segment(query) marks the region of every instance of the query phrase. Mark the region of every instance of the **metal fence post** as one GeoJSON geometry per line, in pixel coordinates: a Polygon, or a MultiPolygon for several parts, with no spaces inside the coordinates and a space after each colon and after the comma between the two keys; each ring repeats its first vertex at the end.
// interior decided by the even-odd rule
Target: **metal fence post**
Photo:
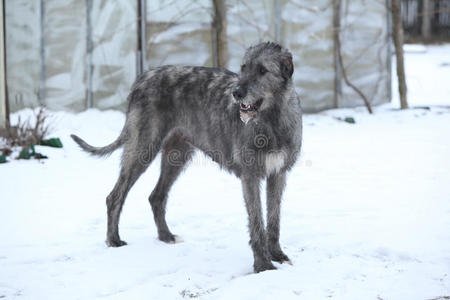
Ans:
{"type": "Polygon", "coordinates": [[[338,41],[341,28],[341,0],[333,0],[333,39],[334,55],[333,59],[334,65],[334,108],[339,108],[339,103],[342,97],[342,68],[339,57],[339,49],[336,48],[340,46],[338,41]]]}
{"type": "Polygon", "coordinates": [[[92,108],[93,106],[92,80],[93,67],[92,54],[93,49],[92,30],[92,21],[91,17],[92,7],[92,0],[86,0],[86,109],[92,108]]]}
{"type": "Polygon", "coordinates": [[[281,0],[274,0],[274,15],[275,37],[275,41],[280,44],[282,43],[282,17],[281,4],[281,0]]]}
{"type": "Polygon", "coordinates": [[[392,21],[391,0],[386,0],[386,6],[387,22],[386,27],[387,25],[387,42],[386,40],[387,48],[387,65],[386,63],[388,77],[387,75],[387,84],[388,98],[390,103],[392,100],[392,46],[392,21]]]}
{"type": "Polygon", "coordinates": [[[136,71],[137,77],[144,72],[146,68],[146,10],[146,0],[137,0],[137,43],[136,66],[136,71]]]}
{"type": "Polygon", "coordinates": [[[38,100],[40,105],[43,106],[45,105],[46,91],[46,69],[45,46],[45,4],[44,0],[40,0],[40,66],[39,89],[38,100]]]}
{"type": "Polygon", "coordinates": [[[0,21],[0,72],[1,76],[0,83],[0,129],[5,128],[9,120],[9,112],[8,105],[9,107],[7,90],[6,69],[6,38],[5,31],[6,33],[5,22],[6,17],[5,10],[5,0],[0,0],[0,12],[1,16],[0,21]]]}

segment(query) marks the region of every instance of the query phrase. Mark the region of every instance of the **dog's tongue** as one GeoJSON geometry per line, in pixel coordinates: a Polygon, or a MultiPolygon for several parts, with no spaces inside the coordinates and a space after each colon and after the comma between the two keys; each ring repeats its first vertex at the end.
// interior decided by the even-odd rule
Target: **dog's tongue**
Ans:
{"type": "Polygon", "coordinates": [[[240,111],[240,118],[243,123],[244,121],[244,124],[247,124],[248,122],[256,113],[255,111],[251,111],[243,112],[245,111],[240,111]]]}

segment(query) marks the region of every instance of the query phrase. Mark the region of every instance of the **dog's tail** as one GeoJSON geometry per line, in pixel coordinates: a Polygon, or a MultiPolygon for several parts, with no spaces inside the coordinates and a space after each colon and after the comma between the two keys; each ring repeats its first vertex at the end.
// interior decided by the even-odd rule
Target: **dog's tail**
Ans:
{"type": "Polygon", "coordinates": [[[82,139],[76,135],[72,134],[70,135],[73,140],[85,151],[93,155],[103,157],[103,156],[107,156],[109,155],[116,150],[125,143],[127,134],[127,123],[126,123],[121,133],[117,139],[112,143],[106,146],[102,147],[96,147],[92,146],[87,143],[82,139]]]}

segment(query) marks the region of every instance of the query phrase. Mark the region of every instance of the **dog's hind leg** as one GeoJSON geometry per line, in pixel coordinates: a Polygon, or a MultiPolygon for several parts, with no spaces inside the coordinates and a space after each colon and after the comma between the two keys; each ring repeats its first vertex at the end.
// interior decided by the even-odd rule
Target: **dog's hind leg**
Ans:
{"type": "Polygon", "coordinates": [[[174,134],[167,138],[163,146],[161,162],[161,173],[156,186],[152,192],[149,198],[158,232],[158,239],[167,243],[174,243],[181,240],[179,238],[171,233],[166,222],[165,217],[168,194],[173,184],[191,158],[194,152],[194,149],[181,134],[174,134]]]}
{"type": "Polygon", "coordinates": [[[106,243],[110,246],[115,247],[126,245],[126,243],[120,239],[118,226],[121,211],[128,192],[140,176],[147,168],[156,155],[159,148],[154,149],[154,151],[138,151],[137,148],[130,147],[124,149],[122,160],[122,165],[119,177],[112,191],[108,196],[106,201],[107,205],[108,222],[107,235],[107,239],[106,243]]]}
{"type": "Polygon", "coordinates": [[[280,207],[282,195],[285,186],[286,180],[286,175],[284,171],[279,173],[271,174],[267,179],[267,183],[266,187],[267,193],[267,222],[268,244],[269,252],[273,261],[276,261],[281,263],[286,262],[290,264],[291,262],[287,256],[282,252],[279,242],[280,230],[280,207]]]}

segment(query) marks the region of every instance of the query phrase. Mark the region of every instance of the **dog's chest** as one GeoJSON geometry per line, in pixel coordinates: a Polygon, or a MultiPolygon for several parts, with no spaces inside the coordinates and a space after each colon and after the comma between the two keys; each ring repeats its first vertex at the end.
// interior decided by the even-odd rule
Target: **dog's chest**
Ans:
{"type": "Polygon", "coordinates": [[[266,174],[269,175],[273,173],[277,173],[284,167],[286,158],[286,154],[282,151],[277,151],[275,152],[271,152],[266,154],[265,159],[265,166],[266,174]]]}

